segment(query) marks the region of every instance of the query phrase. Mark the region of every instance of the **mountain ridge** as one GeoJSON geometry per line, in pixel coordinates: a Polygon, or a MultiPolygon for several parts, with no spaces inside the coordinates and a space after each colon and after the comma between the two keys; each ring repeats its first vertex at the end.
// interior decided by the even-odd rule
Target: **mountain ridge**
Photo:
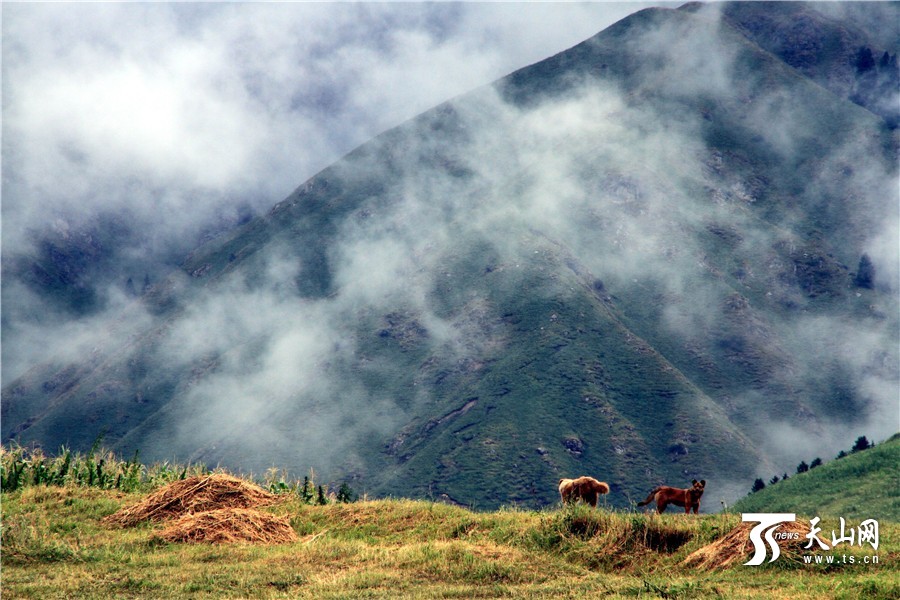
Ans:
{"type": "Polygon", "coordinates": [[[896,384],[896,302],[891,290],[855,288],[849,266],[864,252],[879,222],[897,218],[878,202],[878,193],[896,191],[885,175],[896,174],[896,138],[877,116],[819,86],[714,16],[670,9],[649,9],[633,14],[581,44],[444,104],[374,138],[310,179],[265,214],[193,251],[174,275],[148,290],[131,314],[92,361],[31,372],[3,389],[3,438],[88,446],[101,431],[117,450],[157,457],[178,456],[258,470],[270,464],[334,471],[374,495],[446,496],[464,504],[492,507],[508,502],[539,506],[555,499],[554,480],[584,471],[610,481],[613,503],[624,505],[657,483],[718,478],[709,493],[732,497],[748,478],[786,459],[769,428],[829,437],[841,418],[858,424],[867,407],[879,416],[880,386],[896,384]],[[874,350],[860,357],[854,345],[863,341],[874,350]],[[820,326],[847,339],[830,341],[820,326]],[[700,52],[712,43],[723,55],[700,52]]]}

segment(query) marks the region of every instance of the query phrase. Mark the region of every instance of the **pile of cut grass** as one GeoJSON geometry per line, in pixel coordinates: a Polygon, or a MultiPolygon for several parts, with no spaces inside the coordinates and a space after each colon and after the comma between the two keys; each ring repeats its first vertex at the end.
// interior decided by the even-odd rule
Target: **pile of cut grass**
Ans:
{"type": "Polygon", "coordinates": [[[159,539],[168,542],[205,543],[215,544],[244,542],[249,543],[274,544],[297,542],[298,536],[287,520],[254,509],[240,508],[223,508],[196,513],[185,514],[171,522],[158,535],[159,539]]]}
{"type": "MultiPolygon", "coordinates": [[[[726,535],[702,547],[688,555],[681,563],[684,566],[708,570],[720,570],[736,564],[743,564],[750,556],[753,549],[749,535],[754,523],[741,523],[726,535]]],[[[798,535],[795,539],[788,539],[779,542],[782,560],[789,560],[797,563],[801,562],[800,555],[804,553],[803,543],[811,529],[808,524],[797,522],[782,523],[778,528],[779,532],[798,535]]],[[[805,553],[811,553],[807,549],[805,553]]]]}
{"type": "Polygon", "coordinates": [[[170,522],[157,538],[167,542],[209,543],[214,544],[243,542],[269,544],[289,543],[297,540],[297,536],[288,519],[256,510],[275,503],[279,498],[248,481],[226,474],[218,473],[173,482],[153,493],[141,501],[104,518],[104,523],[121,527],[130,527],[149,522],[170,522]]]}
{"type": "Polygon", "coordinates": [[[217,473],[212,475],[194,477],[174,482],[161,488],[136,504],[122,509],[104,519],[106,523],[127,527],[150,521],[157,522],[179,517],[189,514],[228,508],[252,508],[272,504],[277,500],[277,496],[266,491],[252,483],[230,475],[217,473]]]}

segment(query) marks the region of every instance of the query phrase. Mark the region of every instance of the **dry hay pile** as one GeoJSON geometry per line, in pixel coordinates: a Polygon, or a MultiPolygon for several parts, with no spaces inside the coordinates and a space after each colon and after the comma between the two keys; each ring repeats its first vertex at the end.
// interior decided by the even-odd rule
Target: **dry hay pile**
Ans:
{"type": "Polygon", "coordinates": [[[294,542],[298,540],[297,534],[286,519],[252,509],[238,508],[225,508],[203,512],[186,514],[171,522],[157,537],[168,542],[210,543],[232,543],[241,542],[274,544],[294,542]]]}
{"type": "Polygon", "coordinates": [[[228,508],[252,508],[267,505],[276,501],[276,496],[251,483],[235,477],[223,474],[213,474],[205,476],[198,476],[174,482],[158,490],[137,504],[122,509],[104,519],[106,523],[127,527],[148,521],[159,522],[189,514],[228,508]]]}
{"type": "MultiPolygon", "coordinates": [[[[683,566],[707,569],[720,569],[728,567],[737,562],[742,564],[749,560],[753,553],[753,546],[749,534],[755,523],[747,523],[740,524],[723,537],[697,550],[686,557],[682,563],[683,566]]],[[[796,522],[785,522],[778,527],[777,532],[795,533],[799,534],[799,539],[793,540],[778,540],[781,551],[782,559],[795,557],[803,552],[803,545],[809,543],[805,536],[809,533],[810,529],[808,524],[796,522]]],[[[772,555],[767,546],[768,559],[772,555]]]]}

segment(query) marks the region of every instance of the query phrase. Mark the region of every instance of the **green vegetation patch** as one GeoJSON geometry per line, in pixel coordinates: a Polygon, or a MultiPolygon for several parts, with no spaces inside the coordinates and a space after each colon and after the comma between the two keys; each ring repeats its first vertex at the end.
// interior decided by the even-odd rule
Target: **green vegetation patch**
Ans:
{"type": "Polygon", "coordinates": [[[768,486],[743,498],[732,507],[735,512],[791,512],[811,516],[828,516],[861,519],[871,518],[896,520],[900,519],[900,486],[898,482],[898,466],[900,462],[900,433],[886,441],[865,450],[856,451],[768,486]]]}

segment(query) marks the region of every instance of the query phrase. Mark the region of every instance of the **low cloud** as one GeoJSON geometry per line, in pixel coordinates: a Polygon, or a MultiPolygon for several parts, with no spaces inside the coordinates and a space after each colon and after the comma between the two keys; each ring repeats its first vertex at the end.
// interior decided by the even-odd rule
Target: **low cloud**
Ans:
{"type": "MultiPolygon", "coordinates": [[[[132,198],[130,187],[167,190],[167,197],[154,203],[159,215],[192,222],[239,196],[251,196],[257,209],[272,205],[299,183],[370,137],[435,105],[595,33],[639,5],[527,7],[484,6],[307,4],[303,5],[11,5],[4,10],[4,158],[11,194],[5,194],[4,215],[16,219],[12,232],[33,228],[41,214],[128,207],[150,222],[144,197],[132,198]],[[197,206],[196,191],[213,192],[197,206]]],[[[160,218],[160,229],[173,224],[160,218]]]]}
{"type": "MultiPolygon", "coordinates": [[[[400,138],[400,148],[382,148],[394,163],[355,161],[355,175],[386,187],[340,223],[328,249],[334,287],[325,298],[297,297],[294,283],[305,275],[291,248],[273,245],[250,283],[237,274],[210,293],[200,293],[167,329],[157,360],[181,368],[204,365],[182,397],[179,443],[211,447],[231,431],[258,426],[267,445],[293,447],[303,464],[332,467],[362,435],[392,431],[409,416],[397,398],[379,397],[362,383],[362,376],[383,366],[360,352],[359,324],[398,309],[433,355],[476,359],[503,344],[503,333],[484,328],[477,318],[488,302],[473,292],[464,299],[468,314],[449,315],[433,298],[449,264],[477,242],[491,249],[500,266],[513,268],[538,248],[535,239],[551,240],[622,296],[653,289],[662,330],[677,333],[686,347],[715,346],[714,332],[749,324],[746,342],[762,346],[776,329],[790,364],[766,365],[775,384],[787,378],[814,386],[822,364],[841,366],[867,410],[844,422],[820,413],[799,448],[779,441],[804,430],[797,422],[773,422],[767,439],[773,460],[791,460],[866,428],[885,436],[896,409],[897,355],[894,317],[848,322],[825,312],[811,317],[801,296],[794,316],[767,323],[753,305],[800,292],[791,279],[791,254],[777,245],[796,242],[790,219],[773,225],[759,217],[762,185],[752,159],[710,149],[704,136],[707,114],[692,104],[677,104],[677,119],[653,102],[656,93],[736,103],[736,61],[713,14],[697,38],[674,26],[648,32],[637,52],[660,67],[626,90],[608,79],[572,81],[566,95],[518,107],[493,88],[481,88],[464,103],[450,103],[447,119],[457,126],[452,136],[400,138]],[[713,229],[744,262],[723,273],[708,241],[713,229]],[[292,411],[304,415],[305,442],[298,442],[282,421],[292,411]],[[334,446],[332,431],[354,432],[334,446]]],[[[548,18],[540,24],[511,6],[434,5],[403,12],[389,5],[292,5],[293,13],[275,5],[198,7],[102,5],[80,34],[64,27],[66,10],[15,7],[43,41],[30,50],[23,32],[3,41],[14,57],[8,72],[11,140],[31,140],[16,151],[4,135],[4,157],[11,155],[13,200],[4,209],[4,252],[7,226],[37,229],[41,211],[127,209],[161,236],[186,235],[240,198],[258,211],[359,142],[448,98],[577,41],[533,49],[529,32],[551,44],[547,31],[612,9],[579,5],[528,8],[548,18]],[[133,45],[125,35],[106,36],[109,26],[149,21],[133,45]],[[23,100],[43,90],[49,95],[33,110],[23,100]],[[57,66],[39,67],[74,40],[57,66]],[[69,123],[69,105],[88,117],[69,123]]],[[[808,168],[809,185],[795,196],[807,202],[820,189],[832,203],[845,197],[861,210],[847,229],[842,261],[870,252],[884,286],[897,291],[897,210],[881,200],[896,191],[896,175],[883,160],[867,161],[879,144],[849,135],[808,168]],[[854,167],[837,194],[835,169],[854,167]]],[[[758,89],[740,124],[789,161],[802,149],[795,113],[781,111],[785,98],[758,89]]],[[[4,330],[17,332],[12,344],[33,359],[36,349],[24,346],[29,316],[16,312],[4,330]]],[[[739,413],[773,390],[746,389],[730,401],[739,413]]]]}
{"type": "MultiPolygon", "coordinates": [[[[264,212],[299,184],[373,136],[453,96],[459,95],[576,43],[638,8],[641,4],[491,5],[465,4],[312,4],[265,5],[113,4],[10,4],[3,8],[3,253],[6,284],[11,283],[12,259],[41,259],[44,238],[55,239],[55,226],[97,237],[107,220],[119,223],[120,239],[104,239],[103,251],[117,268],[87,268],[79,283],[99,298],[95,307],[117,308],[116,296],[130,277],[140,282],[146,273],[156,282],[198,244],[254,213],[264,212]]],[[[34,344],[45,349],[65,342],[54,334],[76,316],[55,311],[53,300],[13,285],[4,285],[4,380],[9,381],[42,359],[41,354],[26,354],[34,344]]]]}

